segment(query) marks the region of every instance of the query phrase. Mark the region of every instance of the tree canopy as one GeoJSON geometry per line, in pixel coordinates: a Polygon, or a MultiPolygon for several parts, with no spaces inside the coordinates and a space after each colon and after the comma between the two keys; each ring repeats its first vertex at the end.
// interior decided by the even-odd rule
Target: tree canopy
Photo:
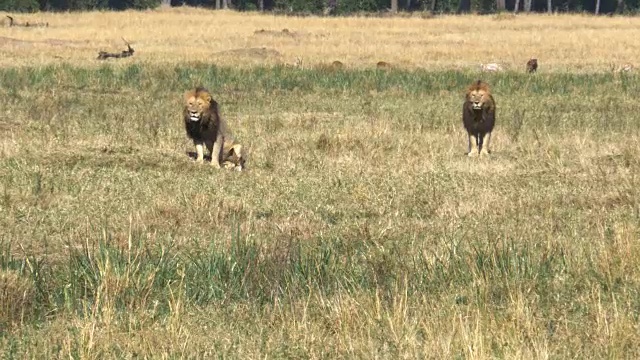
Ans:
{"type": "Polygon", "coordinates": [[[303,14],[346,15],[357,13],[368,13],[387,12],[397,6],[398,11],[430,11],[436,13],[462,13],[466,12],[491,13],[499,11],[568,12],[586,12],[603,14],[620,13],[636,13],[640,7],[640,0],[221,0],[83,0],[0,0],[0,11],[13,12],[60,11],[146,9],[158,7],[163,2],[169,3],[173,6],[187,5],[213,8],[226,7],[242,11],[265,11],[277,13],[303,14]]]}

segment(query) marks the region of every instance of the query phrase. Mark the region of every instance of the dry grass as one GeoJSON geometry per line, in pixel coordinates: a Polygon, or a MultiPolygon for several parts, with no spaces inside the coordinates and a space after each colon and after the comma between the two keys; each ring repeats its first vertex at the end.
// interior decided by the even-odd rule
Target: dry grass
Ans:
{"type": "Polygon", "coordinates": [[[633,36],[614,38],[616,32],[635,35],[634,18],[519,16],[498,21],[490,17],[451,17],[431,19],[298,19],[175,8],[168,12],[24,15],[20,18],[50,22],[50,29],[0,29],[5,38],[26,40],[58,39],[77,42],[60,44],[5,42],[1,48],[4,66],[0,75],[0,358],[312,358],[465,358],[637,358],[640,354],[640,242],[640,155],[640,126],[637,121],[637,74],[578,74],[584,70],[607,70],[609,60],[629,61],[638,44],[633,36]],[[180,118],[181,92],[199,82],[213,89],[236,138],[251,149],[246,173],[220,171],[194,164],[180,118]],[[477,67],[470,71],[405,70],[401,67],[453,67],[486,60],[487,53],[495,60],[511,59],[519,71],[482,75],[492,86],[499,108],[491,158],[468,159],[460,117],[463,90],[478,76],[477,67]],[[508,28],[499,37],[512,46],[493,47],[478,41],[471,49],[446,45],[446,40],[463,39],[472,20],[494,30],[508,28]],[[538,74],[525,74],[524,65],[531,51],[517,46],[534,40],[523,30],[533,27],[554,34],[553,40],[536,43],[536,50],[549,49],[538,74]],[[213,52],[262,46],[279,51],[281,57],[251,57],[241,50],[235,63],[229,55],[217,55],[221,68],[210,64],[177,64],[184,59],[206,61],[213,52]],[[105,64],[94,60],[98,47],[110,45],[117,51],[121,35],[135,42],[136,56],[105,64]],[[346,68],[246,67],[292,60],[303,55],[305,62],[341,60],[346,68]],[[603,49],[592,49],[584,67],[562,72],[582,50],[605,34],[610,38],[603,49]],[[213,21],[206,41],[197,39],[190,46],[170,30],[184,27],[186,40],[207,17],[213,21]],[[365,25],[384,41],[390,34],[403,43],[380,46],[364,39],[365,25]],[[69,64],[49,66],[55,48],[63,53],[69,64]],[[408,32],[427,43],[409,53],[408,32]],[[214,30],[224,22],[231,25],[231,36],[224,38],[214,30]],[[374,68],[379,59],[392,63],[389,69],[374,68]],[[593,32],[589,41],[578,36],[593,32]]]}
{"type": "Polygon", "coordinates": [[[640,287],[638,182],[640,133],[636,118],[637,79],[633,75],[487,74],[499,105],[493,157],[473,160],[462,156],[466,146],[459,116],[462,91],[475,75],[453,72],[258,68],[250,70],[218,69],[206,65],[172,68],[136,65],[124,68],[103,67],[92,70],[70,67],[2,70],[2,109],[9,117],[1,126],[3,143],[0,164],[0,240],[21,246],[21,251],[4,250],[0,263],[13,277],[36,288],[14,287],[5,297],[32,296],[35,315],[23,323],[20,308],[5,310],[15,327],[0,339],[4,357],[194,357],[224,354],[234,357],[463,358],[632,357],[638,354],[638,295],[640,287]],[[197,79],[212,87],[237,138],[251,147],[250,172],[223,172],[194,164],[184,152],[191,149],[179,120],[181,93],[197,79]]]}
{"type": "Polygon", "coordinates": [[[39,65],[66,62],[76,65],[95,65],[98,50],[117,51],[124,49],[121,36],[132,42],[137,52],[134,58],[119,61],[119,63],[174,63],[188,61],[213,61],[217,64],[242,67],[266,64],[293,63],[300,56],[306,66],[338,60],[353,68],[373,68],[379,60],[404,68],[455,69],[469,68],[478,69],[480,63],[498,62],[518,71],[523,71],[525,62],[533,55],[539,58],[542,72],[585,71],[608,71],[611,64],[634,63],[640,50],[640,19],[633,17],[596,17],[584,15],[520,15],[508,18],[492,16],[446,16],[431,18],[301,18],[185,8],[138,11],[59,14],[47,13],[15,16],[21,21],[49,22],[49,28],[0,27],[0,65],[39,65]]]}
{"type": "Polygon", "coordinates": [[[17,325],[21,325],[29,322],[31,316],[34,312],[33,308],[35,292],[33,284],[30,280],[19,275],[17,271],[12,270],[0,269],[0,333],[17,325]]]}

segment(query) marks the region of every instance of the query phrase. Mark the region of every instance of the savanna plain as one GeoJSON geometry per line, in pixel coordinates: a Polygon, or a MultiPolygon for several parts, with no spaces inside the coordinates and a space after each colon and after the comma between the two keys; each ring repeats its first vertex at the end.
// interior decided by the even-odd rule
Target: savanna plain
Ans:
{"type": "Polygon", "coordinates": [[[176,8],[152,11],[13,15],[18,21],[48,21],[49,27],[0,27],[0,358],[17,358],[376,358],[489,359],[639,358],[640,354],[640,232],[639,75],[610,71],[619,64],[633,62],[640,52],[640,21],[634,17],[596,17],[576,15],[346,17],[342,18],[290,17],[176,8]],[[250,150],[246,172],[222,171],[194,163],[181,119],[182,93],[201,83],[212,91],[236,139],[250,150]],[[461,117],[464,88],[480,77],[491,85],[498,109],[491,157],[468,158],[461,117]],[[123,51],[122,36],[137,50],[133,57],[97,61],[97,51],[123,51]],[[481,74],[479,63],[500,62],[507,71],[481,74]],[[536,74],[525,74],[524,63],[534,55],[541,65],[536,74]],[[341,70],[325,67],[336,59],[346,64],[341,70]],[[390,62],[392,69],[375,69],[376,61],[390,62]]]}

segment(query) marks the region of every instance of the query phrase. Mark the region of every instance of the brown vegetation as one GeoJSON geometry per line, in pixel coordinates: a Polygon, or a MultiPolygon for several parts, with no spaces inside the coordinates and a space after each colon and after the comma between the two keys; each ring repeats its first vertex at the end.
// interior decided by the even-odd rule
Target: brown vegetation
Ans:
{"type": "Polygon", "coordinates": [[[316,68],[329,72],[333,72],[344,69],[344,64],[340,61],[336,60],[329,64],[325,64],[325,63],[317,65],[316,68]]]}
{"type": "Polygon", "coordinates": [[[526,69],[528,73],[532,73],[537,71],[538,66],[538,62],[536,58],[531,58],[526,64],[526,69]]]}
{"type": "Polygon", "coordinates": [[[342,69],[344,66],[345,65],[341,62],[337,60],[331,64],[331,67],[334,69],[342,69]]]}
{"type": "Polygon", "coordinates": [[[384,70],[393,68],[392,67],[392,65],[384,61],[380,61],[376,63],[376,68],[379,69],[384,70]]]}
{"type": "Polygon", "coordinates": [[[17,271],[11,270],[0,269],[0,333],[9,328],[15,325],[20,324],[31,316],[34,310],[32,307],[34,301],[35,291],[32,281],[24,276],[19,275],[17,271]]]}

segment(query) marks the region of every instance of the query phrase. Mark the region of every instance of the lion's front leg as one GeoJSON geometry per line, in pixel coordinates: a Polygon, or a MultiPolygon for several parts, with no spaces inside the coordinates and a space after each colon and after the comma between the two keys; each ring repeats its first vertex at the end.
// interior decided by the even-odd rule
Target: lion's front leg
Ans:
{"type": "Polygon", "coordinates": [[[218,136],[213,143],[210,142],[206,144],[211,154],[211,165],[215,168],[219,169],[222,166],[220,166],[222,154],[223,142],[224,140],[222,136],[218,136]]]}
{"type": "Polygon", "coordinates": [[[490,146],[491,136],[491,132],[487,132],[484,137],[483,141],[482,142],[482,146],[480,150],[480,155],[489,155],[490,153],[490,146]]]}
{"type": "Polygon", "coordinates": [[[477,140],[477,136],[470,133],[468,133],[468,151],[467,156],[472,157],[477,155],[478,151],[477,140]]]}
{"type": "Polygon", "coordinates": [[[204,159],[204,147],[202,142],[194,142],[194,144],[196,148],[196,162],[199,163],[203,163],[204,159]]]}

